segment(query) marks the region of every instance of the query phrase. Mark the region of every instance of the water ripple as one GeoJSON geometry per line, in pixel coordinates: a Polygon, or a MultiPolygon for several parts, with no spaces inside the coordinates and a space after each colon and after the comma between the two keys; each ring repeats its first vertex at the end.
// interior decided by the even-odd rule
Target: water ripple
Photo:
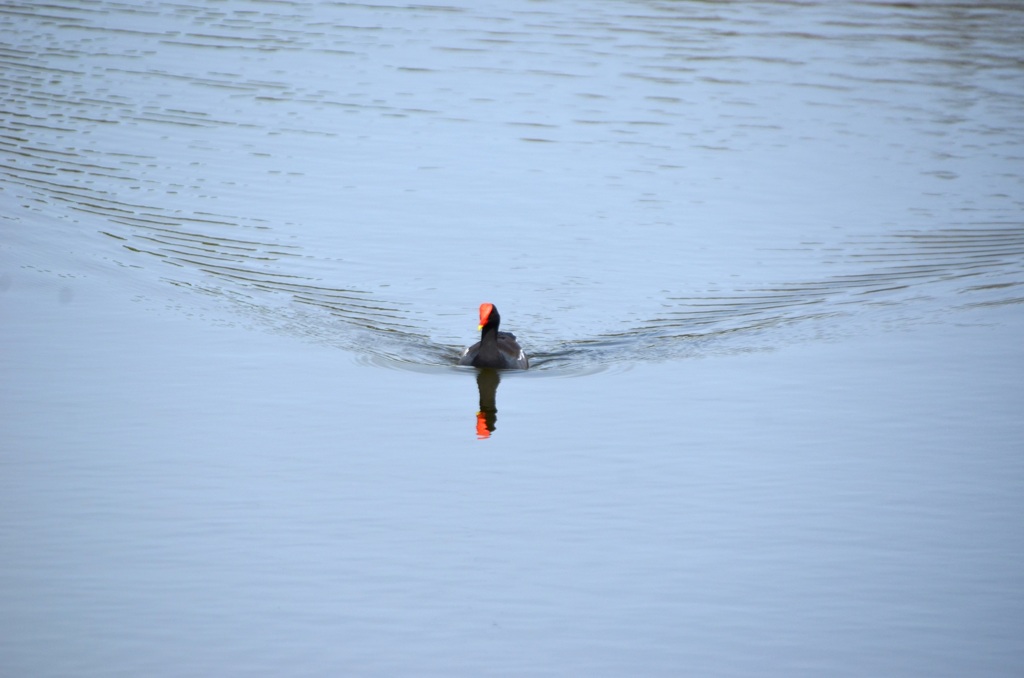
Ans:
{"type": "Polygon", "coordinates": [[[1024,147],[1020,31],[1024,14],[1015,4],[810,4],[796,12],[790,3],[606,3],[579,12],[529,6],[498,17],[479,6],[292,5],[65,3],[8,3],[0,9],[0,191],[10,224],[68,224],[97,235],[93,253],[183,292],[215,299],[275,330],[347,349],[374,365],[429,370],[451,366],[459,347],[449,322],[471,329],[472,305],[495,291],[516,297],[519,334],[538,374],[581,374],[635,363],[772,347],[797,336],[836,332],[863,316],[900,320],[961,309],[1022,303],[1024,227],[1008,215],[1020,214],[1019,161],[1024,147]],[[702,282],[680,272],[701,255],[693,240],[720,245],[768,231],[761,244],[723,248],[702,282]],[[498,234],[501,258],[492,262],[466,233],[498,234]],[[845,218],[843,206],[858,208],[872,187],[892,204],[845,218]],[[559,335],[585,308],[599,309],[577,337],[559,335]],[[803,228],[819,245],[799,248],[786,241],[803,228]],[[743,218],[758,223],[746,230],[710,235],[743,218]],[[886,194],[884,183],[906,181],[913,186],[886,194]],[[943,214],[976,216],[959,223],[943,214]]]}

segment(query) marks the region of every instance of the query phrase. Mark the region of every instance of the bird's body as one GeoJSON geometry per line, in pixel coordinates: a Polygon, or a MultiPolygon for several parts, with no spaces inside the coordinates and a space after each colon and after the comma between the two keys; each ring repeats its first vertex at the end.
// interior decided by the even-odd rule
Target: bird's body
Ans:
{"type": "Polygon", "coordinates": [[[499,369],[527,369],[529,365],[528,359],[512,333],[498,331],[500,316],[493,304],[485,303],[480,306],[480,320],[481,340],[464,350],[459,360],[459,365],[499,369]]]}

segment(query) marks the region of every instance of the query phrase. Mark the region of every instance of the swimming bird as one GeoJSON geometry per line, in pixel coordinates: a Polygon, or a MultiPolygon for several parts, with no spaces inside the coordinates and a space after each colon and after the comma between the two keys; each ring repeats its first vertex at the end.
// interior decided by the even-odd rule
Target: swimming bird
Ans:
{"type": "Polygon", "coordinates": [[[464,350],[459,359],[459,365],[500,369],[527,369],[529,365],[528,359],[512,333],[498,331],[500,316],[496,307],[490,303],[482,303],[479,310],[481,337],[480,341],[464,350]]]}

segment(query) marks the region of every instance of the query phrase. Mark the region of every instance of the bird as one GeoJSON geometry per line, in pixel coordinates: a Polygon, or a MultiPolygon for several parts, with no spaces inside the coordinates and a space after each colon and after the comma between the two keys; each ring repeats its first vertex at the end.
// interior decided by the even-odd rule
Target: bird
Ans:
{"type": "Polygon", "coordinates": [[[479,310],[481,337],[480,341],[465,349],[459,358],[459,365],[483,368],[508,369],[528,369],[529,361],[523,350],[517,342],[514,334],[507,332],[499,332],[500,315],[497,308],[491,303],[482,303],[479,310]]]}

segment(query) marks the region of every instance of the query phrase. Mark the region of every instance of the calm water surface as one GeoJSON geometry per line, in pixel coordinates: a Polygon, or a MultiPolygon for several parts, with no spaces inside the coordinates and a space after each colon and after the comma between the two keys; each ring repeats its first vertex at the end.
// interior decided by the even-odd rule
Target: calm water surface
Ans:
{"type": "Polygon", "coordinates": [[[1020,675],[1024,668],[1024,417],[1024,218],[1024,8],[1012,3],[475,2],[438,5],[242,2],[211,3],[7,3],[0,11],[0,673],[6,675],[709,676],[1020,675]],[[475,340],[476,306],[492,300],[533,359],[529,373],[490,375],[452,366],[460,348],[475,340]]]}

